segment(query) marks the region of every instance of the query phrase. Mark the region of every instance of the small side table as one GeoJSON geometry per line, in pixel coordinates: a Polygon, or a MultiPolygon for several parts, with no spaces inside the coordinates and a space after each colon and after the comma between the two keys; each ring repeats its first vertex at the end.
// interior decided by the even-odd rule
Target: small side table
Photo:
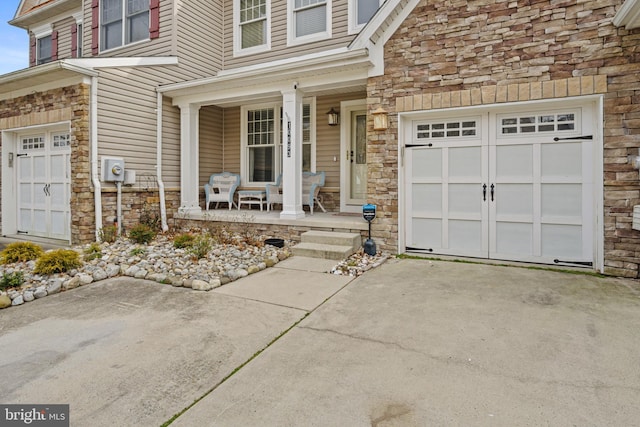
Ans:
{"type": "Polygon", "coordinates": [[[263,190],[241,190],[237,192],[238,194],[238,211],[243,203],[249,205],[249,209],[253,205],[259,205],[262,212],[263,207],[266,203],[266,192],[263,190]]]}

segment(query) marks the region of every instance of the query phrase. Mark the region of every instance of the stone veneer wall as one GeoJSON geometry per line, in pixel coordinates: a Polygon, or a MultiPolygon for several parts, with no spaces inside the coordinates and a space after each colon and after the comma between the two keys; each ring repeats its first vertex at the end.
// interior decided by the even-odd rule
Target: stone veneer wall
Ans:
{"type": "Polygon", "coordinates": [[[90,95],[89,85],[84,84],[79,84],[0,101],[0,129],[10,129],[49,124],[65,121],[70,121],[71,167],[71,239],[73,243],[80,243],[88,233],[93,235],[94,223],[93,193],[90,182],[89,133],[89,117],[90,95]]]}
{"type": "Polygon", "coordinates": [[[624,0],[579,1],[575,0],[502,1],[422,0],[385,46],[385,75],[368,79],[368,111],[381,106],[389,112],[390,129],[382,132],[373,131],[371,118],[368,125],[369,200],[378,205],[378,220],[374,222],[373,231],[384,249],[396,251],[398,239],[398,112],[429,110],[604,93],[604,205],[605,273],[618,276],[639,277],[640,257],[640,231],[631,230],[632,207],[640,203],[640,175],[627,162],[627,155],[637,154],[640,142],[640,31],[614,27],[611,21],[624,0]]]}
{"type": "MultiPolygon", "coordinates": [[[[149,189],[143,189],[123,187],[121,193],[122,230],[125,232],[135,225],[140,224],[143,215],[152,218],[156,218],[160,225],[160,205],[159,192],[157,188],[149,189]]],[[[113,225],[117,214],[117,191],[113,188],[103,188],[102,195],[102,210],[103,226],[113,225]]],[[[165,189],[165,199],[168,225],[171,231],[173,222],[173,214],[176,213],[180,205],[180,194],[179,190],[171,189],[165,189]]],[[[94,241],[94,232],[86,242],[89,241],[94,241]]]]}

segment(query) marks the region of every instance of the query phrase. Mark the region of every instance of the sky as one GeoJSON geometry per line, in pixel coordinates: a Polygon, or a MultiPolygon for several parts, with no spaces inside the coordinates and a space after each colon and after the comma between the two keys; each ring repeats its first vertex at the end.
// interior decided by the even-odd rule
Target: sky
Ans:
{"type": "Polygon", "coordinates": [[[0,0],[0,75],[28,67],[29,45],[28,34],[26,30],[9,25],[8,23],[14,16],[20,2],[20,0],[0,0]]]}

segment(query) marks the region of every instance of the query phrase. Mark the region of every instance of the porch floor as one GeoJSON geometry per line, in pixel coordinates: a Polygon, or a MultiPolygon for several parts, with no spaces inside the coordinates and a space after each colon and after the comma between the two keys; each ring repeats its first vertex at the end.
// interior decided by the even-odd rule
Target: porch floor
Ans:
{"type": "Polygon", "coordinates": [[[360,214],[333,212],[315,212],[311,216],[309,212],[305,212],[305,217],[298,219],[280,219],[280,210],[270,211],[255,209],[228,209],[222,208],[218,209],[202,210],[200,214],[178,215],[174,219],[181,219],[199,221],[208,221],[219,222],[263,224],[281,226],[308,227],[314,229],[334,229],[357,230],[364,231],[368,230],[368,224],[360,214]]]}

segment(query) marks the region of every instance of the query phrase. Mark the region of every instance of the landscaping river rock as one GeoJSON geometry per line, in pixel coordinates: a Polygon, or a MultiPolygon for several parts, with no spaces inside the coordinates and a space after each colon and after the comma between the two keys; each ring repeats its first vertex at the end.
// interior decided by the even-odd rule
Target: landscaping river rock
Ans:
{"type": "MultiPolygon", "coordinates": [[[[188,249],[176,248],[170,238],[161,235],[148,245],[134,244],[128,240],[120,239],[113,243],[100,243],[100,255],[90,261],[84,261],[82,267],[68,272],[44,276],[33,273],[35,261],[0,265],[0,275],[11,274],[18,271],[23,273],[23,283],[21,287],[0,292],[0,309],[20,305],[43,297],[116,276],[127,276],[200,291],[207,291],[275,265],[291,255],[288,246],[281,248],[269,245],[259,246],[241,244],[226,244],[214,245],[204,258],[196,259],[188,249]]],[[[384,261],[389,255],[368,256],[361,251],[341,262],[328,273],[356,276],[384,261]]],[[[74,248],[83,256],[88,246],[74,248]]]]}

